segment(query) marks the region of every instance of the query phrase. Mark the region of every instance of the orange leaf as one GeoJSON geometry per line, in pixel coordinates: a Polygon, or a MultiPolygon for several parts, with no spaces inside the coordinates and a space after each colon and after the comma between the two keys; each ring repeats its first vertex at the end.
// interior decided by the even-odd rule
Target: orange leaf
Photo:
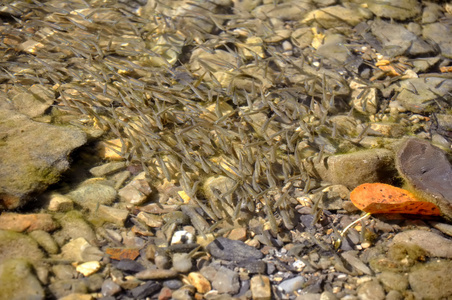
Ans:
{"type": "Polygon", "coordinates": [[[107,248],[105,251],[106,254],[110,255],[110,258],[116,260],[128,259],[135,260],[139,255],[140,254],[138,249],[130,248],[107,248]]]}
{"type": "Polygon", "coordinates": [[[350,198],[354,205],[361,210],[372,214],[379,213],[396,213],[409,214],[432,215],[441,215],[439,208],[435,204],[419,200],[411,193],[409,191],[389,185],[380,183],[366,183],[355,188],[350,194],[350,198]]]}

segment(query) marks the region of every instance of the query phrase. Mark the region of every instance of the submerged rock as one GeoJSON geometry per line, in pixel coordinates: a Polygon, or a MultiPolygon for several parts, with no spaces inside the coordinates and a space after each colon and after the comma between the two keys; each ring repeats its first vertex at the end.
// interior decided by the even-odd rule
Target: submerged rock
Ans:
{"type": "Polygon", "coordinates": [[[442,150],[432,145],[427,141],[414,138],[406,140],[402,145],[397,153],[396,160],[397,168],[400,174],[411,188],[425,200],[436,204],[440,209],[443,215],[450,220],[452,217],[452,167],[445,154],[442,150]]]}
{"type": "Polygon", "coordinates": [[[3,299],[17,300],[24,299],[35,300],[44,299],[45,295],[44,290],[33,272],[32,267],[27,261],[18,259],[12,259],[0,264],[0,286],[1,294],[0,298],[3,299]]]}
{"type": "Polygon", "coordinates": [[[21,206],[33,199],[32,196],[45,190],[49,185],[57,182],[61,173],[69,168],[68,156],[74,149],[83,145],[86,141],[86,135],[78,129],[65,127],[54,126],[33,121],[26,116],[10,110],[0,110],[0,130],[2,150],[0,152],[0,209],[13,209],[21,206]]]}

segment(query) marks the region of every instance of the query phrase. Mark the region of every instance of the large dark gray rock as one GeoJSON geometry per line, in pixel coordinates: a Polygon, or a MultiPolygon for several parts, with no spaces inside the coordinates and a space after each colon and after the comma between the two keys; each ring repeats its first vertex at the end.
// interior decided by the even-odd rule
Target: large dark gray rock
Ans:
{"type": "Polygon", "coordinates": [[[24,115],[11,110],[0,109],[0,209],[13,209],[21,206],[31,199],[35,195],[46,189],[49,185],[57,182],[61,173],[69,168],[68,155],[76,148],[86,143],[86,135],[78,129],[57,126],[36,122],[24,115]]]}
{"type": "Polygon", "coordinates": [[[244,242],[235,240],[231,240],[223,237],[219,237],[212,242],[207,246],[207,251],[213,256],[217,258],[229,261],[236,261],[238,262],[250,259],[260,259],[263,257],[263,253],[251,246],[245,244],[244,242]]]}

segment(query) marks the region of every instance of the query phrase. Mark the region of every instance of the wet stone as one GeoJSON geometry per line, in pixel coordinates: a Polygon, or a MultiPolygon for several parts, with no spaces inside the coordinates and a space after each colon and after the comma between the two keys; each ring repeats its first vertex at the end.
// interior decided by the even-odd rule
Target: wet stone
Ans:
{"type": "Polygon", "coordinates": [[[115,266],[116,268],[123,271],[135,273],[145,270],[145,267],[141,264],[140,263],[130,259],[121,259],[115,266]]]}
{"type": "Polygon", "coordinates": [[[90,169],[90,173],[97,177],[101,177],[109,174],[114,173],[126,167],[126,163],[124,162],[112,162],[90,169]]]}
{"type": "Polygon", "coordinates": [[[17,300],[24,299],[39,300],[45,298],[45,293],[39,281],[34,274],[31,264],[25,260],[17,259],[10,259],[0,263],[0,281],[1,299],[8,299],[17,300]]]}
{"type": "Polygon", "coordinates": [[[423,32],[422,34],[424,39],[434,41],[439,47],[443,56],[448,58],[452,58],[452,40],[450,37],[451,29],[451,25],[449,24],[437,22],[437,23],[428,24],[423,27],[423,32]]]}
{"type": "Polygon", "coordinates": [[[191,284],[195,287],[198,293],[204,294],[211,290],[211,285],[210,283],[201,273],[197,272],[192,272],[188,274],[188,279],[191,284]]]}
{"type": "Polygon", "coordinates": [[[44,253],[42,251],[39,247],[36,241],[27,235],[11,231],[0,230],[0,263],[1,263],[12,258],[17,259],[25,259],[34,262],[40,261],[44,257],[44,253]]]}
{"type": "Polygon", "coordinates": [[[85,294],[88,293],[88,288],[86,282],[82,280],[74,279],[69,279],[67,280],[60,280],[52,283],[48,286],[50,291],[50,292],[54,297],[59,298],[66,296],[70,294],[77,293],[85,294]]]}
{"type": "Polygon", "coordinates": [[[40,214],[25,214],[11,213],[5,212],[0,215],[0,229],[5,230],[10,230],[18,232],[22,232],[26,231],[28,232],[36,230],[41,230],[49,232],[55,230],[59,225],[53,220],[51,215],[42,213],[40,214]]]}
{"type": "Polygon", "coordinates": [[[137,287],[131,290],[130,293],[135,299],[142,299],[147,297],[157,292],[161,289],[161,285],[157,282],[149,281],[144,284],[137,287]]]}
{"type": "Polygon", "coordinates": [[[435,257],[452,258],[452,241],[432,232],[421,230],[411,230],[398,233],[392,240],[392,245],[401,245],[409,247],[415,247],[423,250],[427,255],[431,257],[435,257]]]}
{"type": "Polygon", "coordinates": [[[53,238],[48,232],[41,230],[36,230],[29,233],[29,236],[33,238],[39,245],[41,247],[49,254],[57,254],[59,251],[59,247],[55,240],[53,238]]]}
{"type": "Polygon", "coordinates": [[[256,299],[263,300],[270,300],[271,298],[271,289],[269,277],[261,275],[256,275],[251,278],[250,283],[250,287],[252,294],[253,299],[258,300],[256,299]]]}
{"type": "Polygon", "coordinates": [[[376,280],[372,280],[364,283],[359,286],[357,292],[358,297],[361,299],[381,300],[385,299],[385,293],[383,287],[376,280]]]}
{"type": "Polygon", "coordinates": [[[355,251],[348,251],[341,254],[341,256],[355,269],[360,273],[368,275],[372,275],[373,272],[371,271],[369,267],[364,264],[357,256],[357,252],[355,251]]]}
{"type": "Polygon", "coordinates": [[[117,194],[116,190],[112,187],[104,184],[96,183],[89,183],[81,186],[67,195],[69,197],[76,203],[88,209],[92,210],[96,210],[97,207],[102,204],[105,205],[111,205],[115,201],[117,194]]]}
{"type": "Polygon", "coordinates": [[[260,259],[263,257],[263,253],[253,247],[249,246],[244,243],[240,241],[231,240],[223,237],[219,237],[208,245],[207,248],[208,252],[213,256],[217,258],[229,261],[241,261],[249,259],[260,259]]]}
{"type": "Polygon", "coordinates": [[[397,291],[402,292],[406,290],[408,286],[408,277],[404,274],[402,274],[394,272],[387,271],[383,271],[383,272],[377,275],[378,280],[382,283],[386,291],[396,290],[397,291]]]}
{"type": "Polygon", "coordinates": [[[452,262],[447,260],[435,260],[415,266],[409,275],[409,283],[412,290],[420,295],[424,299],[443,299],[452,296],[452,275],[450,271],[452,266],[452,262]]]}
{"type": "Polygon", "coordinates": [[[418,16],[421,12],[421,7],[417,0],[394,0],[389,2],[380,1],[382,2],[368,1],[364,1],[367,3],[368,7],[376,16],[381,17],[394,19],[399,20],[404,20],[418,16]]]}
{"type": "Polygon", "coordinates": [[[148,269],[135,274],[136,279],[137,278],[143,280],[150,280],[167,279],[174,278],[178,276],[178,272],[174,270],[154,269],[148,269]]]}
{"type": "Polygon", "coordinates": [[[212,288],[216,290],[220,293],[227,293],[231,295],[235,294],[239,291],[240,287],[239,277],[237,273],[227,268],[222,266],[217,271],[212,281],[212,288]]]}
{"type": "Polygon", "coordinates": [[[193,266],[191,257],[186,253],[174,253],[172,258],[173,268],[174,270],[178,272],[185,273],[189,272],[192,268],[193,266]]]}
{"type": "Polygon", "coordinates": [[[278,285],[278,289],[283,292],[286,293],[292,293],[302,288],[303,288],[304,284],[306,281],[306,279],[305,278],[301,276],[298,276],[293,278],[285,280],[278,285]]]}

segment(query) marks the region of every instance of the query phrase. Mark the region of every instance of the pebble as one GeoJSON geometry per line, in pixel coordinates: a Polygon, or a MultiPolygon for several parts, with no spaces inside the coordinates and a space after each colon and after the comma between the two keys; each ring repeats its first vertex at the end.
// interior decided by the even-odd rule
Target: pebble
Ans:
{"type": "Polygon", "coordinates": [[[239,261],[251,259],[261,259],[263,256],[262,252],[253,247],[247,245],[241,241],[237,241],[222,237],[219,237],[207,246],[207,251],[213,256],[217,258],[229,261],[239,261]]]}
{"type": "Polygon", "coordinates": [[[91,262],[87,262],[77,265],[76,270],[78,272],[84,275],[85,276],[89,276],[95,273],[101,268],[101,264],[97,261],[89,261],[91,262]]]}
{"type": "Polygon", "coordinates": [[[75,269],[72,265],[68,265],[58,264],[57,265],[53,265],[51,268],[52,273],[56,276],[56,278],[60,280],[71,279],[76,278],[77,274],[77,273],[75,269]]]}
{"type": "Polygon", "coordinates": [[[99,261],[103,258],[104,253],[100,251],[97,247],[91,245],[83,238],[78,238],[72,240],[63,246],[61,248],[61,258],[71,261],[78,262],[94,260],[99,261]]]}
{"type": "Polygon", "coordinates": [[[92,168],[89,170],[91,174],[97,177],[102,177],[112,173],[118,172],[118,171],[123,169],[127,166],[125,162],[108,162],[110,163],[103,164],[103,165],[92,168]]]}
{"type": "Polygon", "coordinates": [[[149,296],[155,293],[161,289],[161,285],[159,283],[151,281],[149,281],[135,288],[130,291],[131,295],[136,299],[144,299],[149,296]]]}
{"type": "Polygon", "coordinates": [[[341,254],[341,255],[352,267],[358,271],[358,273],[369,275],[372,275],[373,273],[370,268],[363,263],[357,256],[357,251],[348,251],[341,254]]]}
{"type": "Polygon", "coordinates": [[[33,262],[37,262],[44,258],[44,254],[40,248],[35,240],[28,236],[24,234],[11,231],[4,230],[0,230],[0,263],[9,259],[25,259],[33,262]]]}
{"type": "Polygon", "coordinates": [[[384,300],[385,298],[385,293],[383,287],[375,280],[371,280],[364,283],[359,286],[357,291],[357,295],[359,299],[372,300],[384,300]]]}
{"type": "Polygon", "coordinates": [[[178,276],[178,272],[174,270],[154,269],[148,269],[135,274],[136,279],[147,280],[152,280],[167,279],[174,278],[178,276]]]}
{"type": "Polygon", "coordinates": [[[393,0],[390,2],[377,2],[369,0],[365,2],[367,3],[368,7],[376,16],[391,19],[400,20],[404,20],[418,16],[421,12],[421,7],[417,0],[393,0]]]}
{"type": "Polygon", "coordinates": [[[59,298],[59,300],[92,300],[94,299],[92,295],[88,294],[77,293],[73,293],[66,296],[59,298]]]}
{"type": "Polygon", "coordinates": [[[394,290],[401,292],[407,290],[408,286],[408,278],[406,274],[402,274],[394,272],[387,271],[383,271],[383,272],[377,275],[377,279],[382,283],[385,289],[385,290],[389,291],[394,290]]]}
{"type": "Polygon", "coordinates": [[[190,271],[191,270],[193,266],[191,257],[186,253],[174,253],[172,257],[173,268],[174,270],[182,273],[186,273],[190,271]]]}
{"type": "Polygon", "coordinates": [[[129,211],[126,209],[122,209],[116,208],[109,206],[104,205],[100,205],[96,210],[90,217],[91,223],[98,225],[104,222],[109,222],[117,225],[118,226],[123,227],[125,222],[129,215],[129,211]]]}
{"type": "Polygon", "coordinates": [[[282,281],[278,286],[278,289],[283,292],[289,294],[294,292],[300,289],[302,289],[306,281],[305,277],[299,276],[298,276],[293,278],[282,281]]]}
{"type": "MultiPolygon", "coordinates": [[[[232,295],[236,294],[240,290],[240,286],[239,277],[237,273],[225,267],[221,266],[217,271],[212,281],[212,288],[216,290],[220,293],[226,293],[232,295]]],[[[204,275],[202,271],[200,272],[204,275]]]]}
{"type": "Polygon", "coordinates": [[[137,214],[137,219],[143,222],[148,226],[153,228],[157,228],[161,227],[164,223],[162,217],[158,215],[151,214],[143,212],[141,212],[137,214]]]}
{"type": "Polygon", "coordinates": [[[188,279],[191,284],[195,287],[198,293],[203,294],[204,294],[208,292],[212,289],[210,283],[201,273],[197,272],[192,272],[188,274],[188,279]]]}
{"type": "Polygon", "coordinates": [[[72,200],[68,197],[60,194],[51,194],[49,202],[47,208],[49,211],[58,212],[66,212],[71,210],[74,208],[74,204],[72,200]]]}
{"type": "Polygon", "coordinates": [[[271,298],[271,288],[270,281],[268,277],[263,275],[256,275],[251,278],[250,283],[250,287],[252,294],[252,299],[255,300],[270,300],[271,298]]]}
{"type": "Polygon", "coordinates": [[[116,190],[111,186],[99,183],[90,183],[83,184],[75,190],[66,195],[70,198],[76,203],[90,210],[95,211],[97,207],[101,204],[106,205],[111,205],[115,200],[117,196],[116,190]]]}
{"type": "Polygon", "coordinates": [[[29,236],[33,238],[39,245],[42,248],[49,254],[57,254],[59,251],[59,247],[55,240],[53,239],[52,235],[45,231],[41,230],[36,230],[29,233],[29,236]]]}
{"type": "Polygon", "coordinates": [[[172,290],[169,288],[164,286],[161,290],[158,297],[158,300],[171,300],[172,296],[172,290]]]}
{"type": "Polygon", "coordinates": [[[106,279],[103,283],[101,288],[101,292],[104,297],[107,296],[113,296],[121,291],[121,287],[112,280],[110,279],[106,279]]]}
{"type": "Polygon", "coordinates": [[[122,202],[134,205],[140,205],[145,203],[152,192],[152,190],[149,184],[148,180],[146,180],[146,175],[144,171],[136,176],[133,180],[124,187],[117,192],[122,202]]]}
{"type": "Polygon", "coordinates": [[[122,259],[115,265],[117,269],[128,272],[135,273],[142,271],[143,271],[146,269],[143,265],[136,261],[131,259],[122,259]]]}

